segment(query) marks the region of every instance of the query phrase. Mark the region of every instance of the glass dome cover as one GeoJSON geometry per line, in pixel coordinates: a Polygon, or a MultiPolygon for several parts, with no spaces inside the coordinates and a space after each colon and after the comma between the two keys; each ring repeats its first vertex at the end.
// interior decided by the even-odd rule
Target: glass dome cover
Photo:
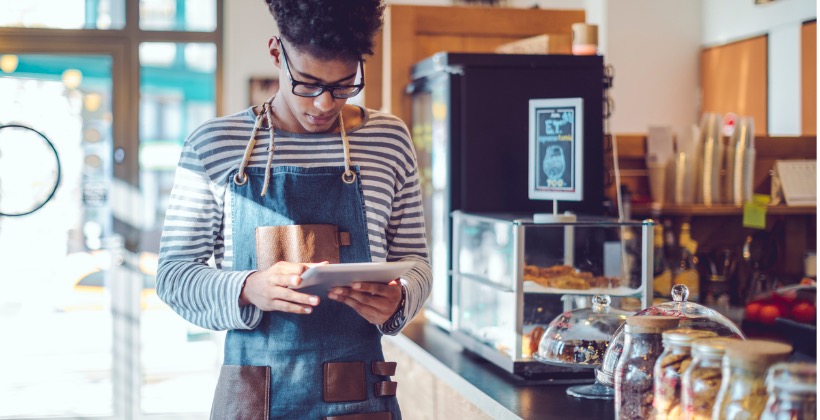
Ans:
{"type": "MultiPolygon", "coordinates": [[[[649,307],[638,312],[634,316],[658,315],[665,316],[674,316],[682,319],[678,328],[684,328],[711,331],[722,337],[730,337],[742,339],[746,339],[746,337],[737,325],[732,321],[718,312],[705,306],[692,302],[687,301],[689,293],[688,288],[684,285],[674,285],[671,292],[673,300],[649,307]]],[[[614,386],[613,374],[617,363],[623,349],[624,339],[623,327],[620,327],[615,333],[605,354],[601,366],[596,372],[596,378],[601,382],[611,387],[614,386]]]]}
{"type": "Polygon", "coordinates": [[[595,295],[592,299],[592,307],[580,308],[562,313],[553,320],[542,336],[537,351],[533,354],[533,358],[544,363],[573,367],[593,368],[601,365],[607,348],[614,334],[632,312],[615,309],[610,306],[611,298],[607,295],[595,295]]]}

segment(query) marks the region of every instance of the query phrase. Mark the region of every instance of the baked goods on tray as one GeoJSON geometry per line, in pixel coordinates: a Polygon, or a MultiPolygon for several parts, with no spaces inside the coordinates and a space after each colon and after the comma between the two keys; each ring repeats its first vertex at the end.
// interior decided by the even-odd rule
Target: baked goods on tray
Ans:
{"type": "Polygon", "coordinates": [[[537,326],[528,333],[522,336],[522,352],[524,357],[531,357],[537,351],[543,334],[545,330],[545,328],[541,326],[537,326]]]}
{"type": "Polygon", "coordinates": [[[541,267],[534,265],[525,265],[524,270],[524,281],[532,281],[542,286],[563,289],[586,290],[592,288],[612,288],[620,286],[620,279],[616,277],[600,276],[594,276],[592,272],[580,271],[568,265],[556,265],[548,267],[541,267]]]}

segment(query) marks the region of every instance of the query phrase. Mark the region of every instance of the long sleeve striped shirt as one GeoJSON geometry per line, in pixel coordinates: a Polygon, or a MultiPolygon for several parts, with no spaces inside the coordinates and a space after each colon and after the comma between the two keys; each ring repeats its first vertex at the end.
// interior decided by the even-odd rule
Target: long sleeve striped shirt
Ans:
{"type": "MultiPolygon", "coordinates": [[[[249,108],[243,112],[206,122],[192,133],[184,143],[166,213],[160,248],[157,290],[159,297],[190,323],[212,330],[253,329],[261,322],[262,311],[253,305],[239,307],[238,301],[245,279],[254,271],[236,271],[232,269],[233,256],[231,202],[228,185],[231,172],[239,167],[255,121],[253,110],[249,108]]],[[[431,272],[427,251],[416,155],[405,124],[393,115],[365,109],[362,125],[348,131],[351,162],[360,167],[371,256],[374,262],[383,261],[414,260],[417,265],[400,280],[407,292],[402,321],[378,327],[384,334],[395,335],[419,312],[431,290],[431,272]]],[[[314,134],[297,134],[276,130],[274,165],[313,167],[344,165],[342,140],[338,133],[314,134]]],[[[264,167],[268,156],[269,133],[260,129],[248,166],[264,167]]]]}

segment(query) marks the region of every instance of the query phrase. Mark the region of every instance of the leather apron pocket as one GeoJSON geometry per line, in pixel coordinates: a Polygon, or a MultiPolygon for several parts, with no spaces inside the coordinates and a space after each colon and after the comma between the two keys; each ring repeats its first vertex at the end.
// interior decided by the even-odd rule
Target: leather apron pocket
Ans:
{"type": "Polygon", "coordinates": [[[326,402],[344,402],[363,401],[367,399],[366,381],[365,374],[365,362],[326,362],[323,366],[323,400],[326,402]]]}
{"type": "Polygon", "coordinates": [[[326,261],[330,263],[340,263],[340,246],[350,246],[350,232],[339,232],[337,226],[330,224],[308,224],[301,225],[265,226],[257,227],[255,232],[256,240],[257,270],[263,270],[280,261],[299,263],[312,263],[326,261]]]}
{"type": "Polygon", "coordinates": [[[270,377],[271,373],[270,366],[248,366],[222,365],[210,414],[210,420],[267,420],[269,416],[270,377]]]}

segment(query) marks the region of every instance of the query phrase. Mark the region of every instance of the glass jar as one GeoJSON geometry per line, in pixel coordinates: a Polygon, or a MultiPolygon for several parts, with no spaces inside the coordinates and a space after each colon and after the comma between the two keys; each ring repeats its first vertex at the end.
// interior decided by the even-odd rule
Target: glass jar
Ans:
{"type": "Polygon", "coordinates": [[[747,340],[728,343],[722,362],[722,369],[723,381],[713,409],[713,417],[726,420],[755,419],[760,417],[764,410],[767,398],[767,391],[765,385],[765,378],[766,370],[775,363],[787,360],[792,350],[791,345],[765,340],[747,340]]]}
{"type": "MultiPolygon", "coordinates": [[[[673,301],[667,302],[649,307],[638,312],[633,316],[673,316],[681,318],[680,328],[689,328],[699,330],[707,330],[716,332],[718,336],[745,338],[744,334],[738,326],[728,318],[714,310],[699,304],[688,301],[688,288],[683,285],[674,285],[671,291],[673,301]]],[[[605,354],[600,368],[596,370],[596,379],[606,386],[614,386],[614,370],[622,352],[624,341],[624,332],[623,327],[616,332],[609,345],[605,354]]]]}
{"type": "MultiPolygon", "coordinates": [[[[619,329],[626,319],[633,313],[610,307],[611,299],[609,295],[593,295],[591,308],[581,308],[565,312],[555,318],[541,337],[538,349],[533,355],[534,359],[545,363],[573,368],[594,368],[599,367],[613,334],[619,329]]],[[[589,385],[578,385],[567,388],[567,394],[578,398],[607,399],[614,398],[614,389],[597,383],[589,385]]]]}
{"type": "Polygon", "coordinates": [[[538,349],[533,355],[534,359],[545,363],[575,368],[580,367],[587,367],[592,368],[600,366],[611,337],[632,313],[610,307],[611,299],[609,295],[593,295],[591,308],[581,308],[562,313],[555,318],[541,337],[538,349]]]}
{"type": "Polygon", "coordinates": [[[681,395],[682,411],[681,419],[686,420],[711,420],[716,395],[719,391],[722,380],[721,363],[727,344],[736,339],[724,337],[696,339],[692,345],[692,362],[683,374],[681,395]]]}
{"type": "Polygon", "coordinates": [[[664,349],[654,366],[654,393],[653,404],[654,418],[658,420],[665,419],[671,419],[678,420],[681,416],[681,375],[688,367],[691,362],[691,345],[694,340],[700,338],[717,337],[716,333],[711,331],[687,329],[674,329],[662,333],[662,340],[664,349]]]}
{"type": "Polygon", "coordinates": [[[797,362],[793,363],[777,363],[768,369],[766,380],[768,399],[760,420],[790,420],[795,419],[808,420],[815,419],[817,411],[816,396],[816,365],[811,363],[797,362]]]}
{"type": "Polygon", "coordinates": [[[653,376],[654,364],[663,351],[662,332],[678,327],[680,319],[676,317],[662,316],[633,316],[626,319],[623,349],[614,371],[615,395],[615,413],[617,419],[631,419],[642,420],[648,418],[652,415],[653,386],[653,376]]]}

